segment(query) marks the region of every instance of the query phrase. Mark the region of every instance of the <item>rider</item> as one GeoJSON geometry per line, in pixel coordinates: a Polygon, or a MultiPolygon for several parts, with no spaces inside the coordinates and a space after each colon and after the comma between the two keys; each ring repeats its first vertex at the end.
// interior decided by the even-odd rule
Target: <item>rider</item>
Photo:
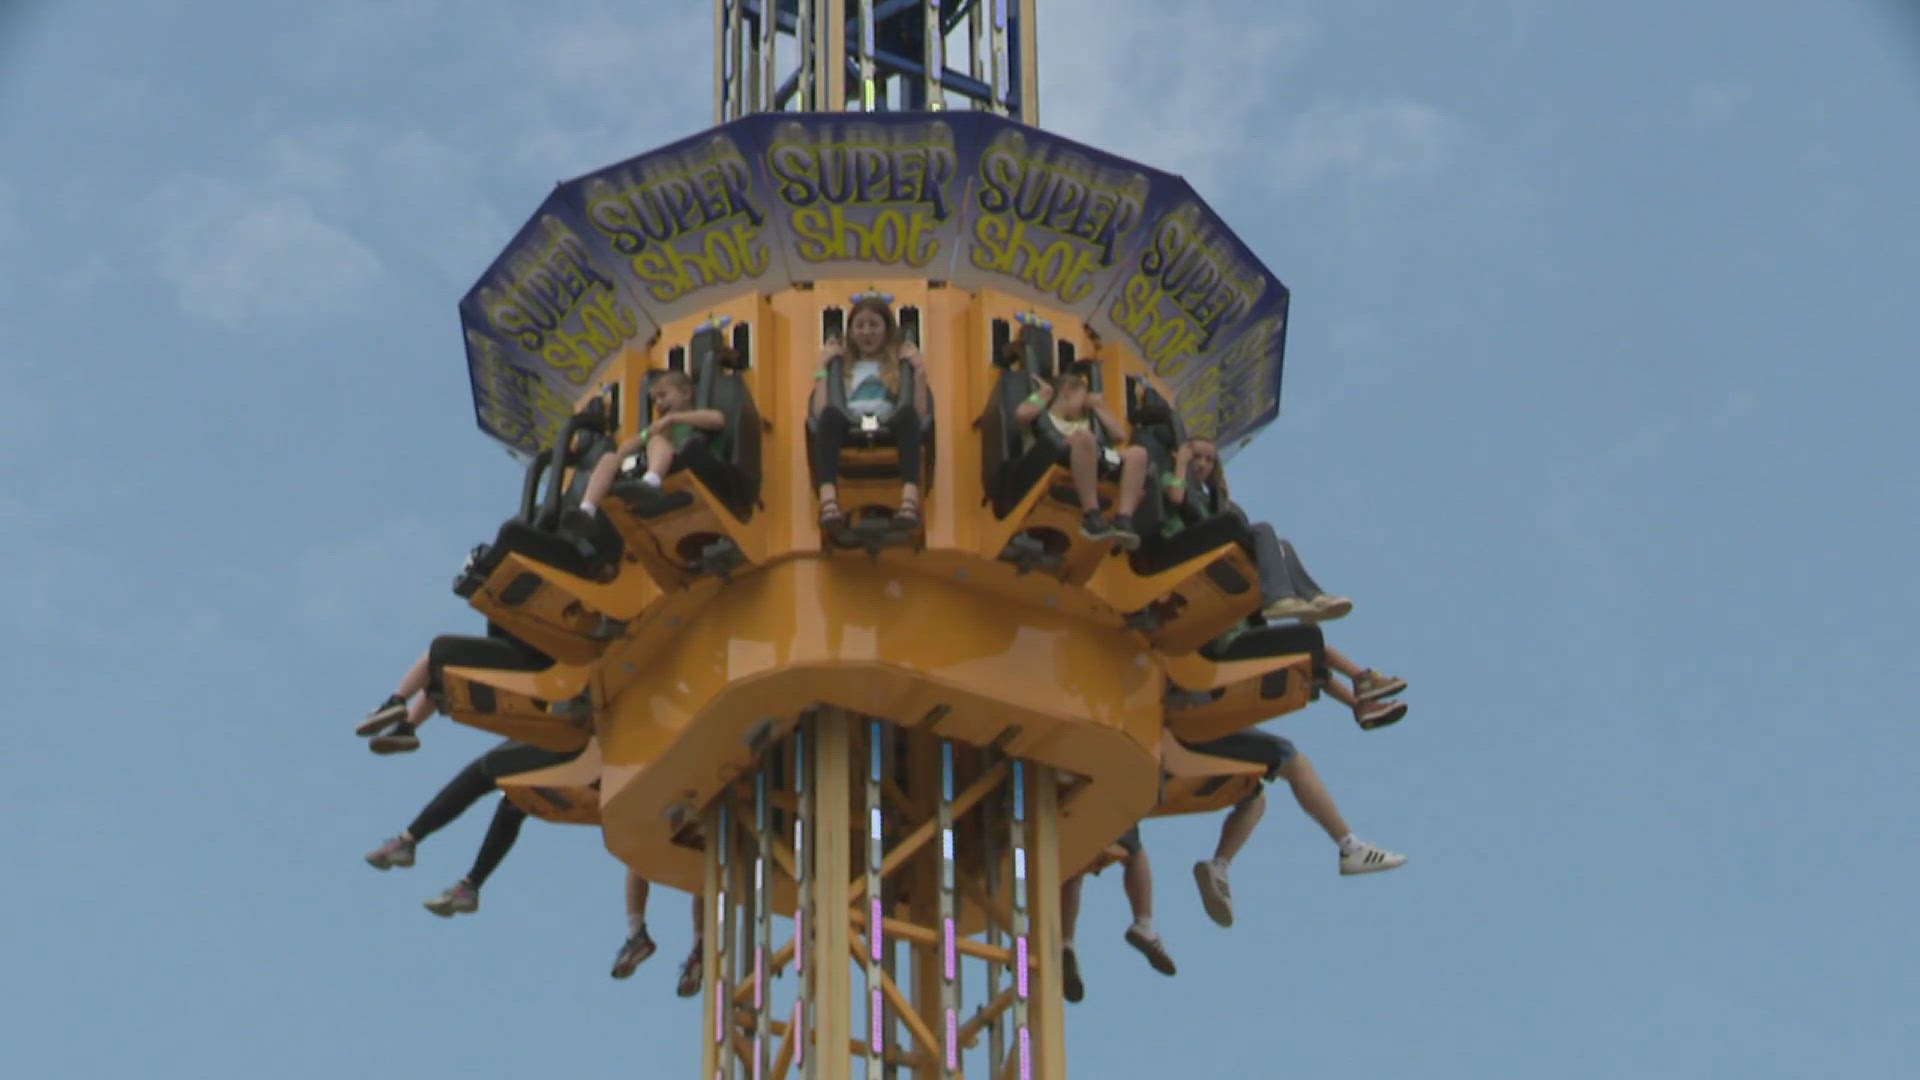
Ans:
{"type": "MultiPolygon", "coordinates": [[[[1151,867],[1136,824],[1116,842],[1124,853],[1123,887],[1134,919],[1123,939],[1142,954],[1156,971],[1168,976],[1176,975],[1176,966],[1152,924],[1153,881],[1151,867]]],[[[1060,913],[1063,948],[1063,993],[1067,1001],[1076,1003],[1082,1000],[1085,991],[1074,943],[1074,935],[1080,908],[1082,888],[1086,872],[1082,871],[1065,881],[1061,888],[1060,913]]]]}

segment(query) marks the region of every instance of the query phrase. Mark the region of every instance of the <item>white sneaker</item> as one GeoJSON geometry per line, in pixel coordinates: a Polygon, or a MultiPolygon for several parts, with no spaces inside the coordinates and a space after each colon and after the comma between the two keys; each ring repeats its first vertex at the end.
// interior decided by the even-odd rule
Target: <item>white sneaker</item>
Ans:
{"type": "Polygon", "coordinates": [[[1406,856],[1384,850],[1364,841],[1358,841],[1353,848],[1340,855],[1340,873],[1345,876],[1391,870],[1406,863],[1406,856]]]}
{"type": "Polygon", "coordinates": [[[1193,872],[1205,911],[1214,922],[1223,927],[1232,927],[1233,915],[1231,893],[1225,870],[1211,860],[1203,860],[1194,865],[1193,872]]]}

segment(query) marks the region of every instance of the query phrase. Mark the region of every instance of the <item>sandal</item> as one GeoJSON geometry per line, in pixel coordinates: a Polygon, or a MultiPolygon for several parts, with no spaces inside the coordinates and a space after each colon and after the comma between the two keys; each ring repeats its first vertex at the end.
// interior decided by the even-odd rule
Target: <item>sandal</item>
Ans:
{"type": "Polygon", "coordinates": [[[903,497],[892,518],[892,523],[896,529],[916,530],[921,526],[920,505],[918,497],[903,497]]]}
{"type": "Polygon", "coordinates": [[[683,998],[693,997],[701,992],[703,980],[703,954],[701,941],[696,940],[693,949],[682,965],[676,987],[676,996],[683,998]]]}

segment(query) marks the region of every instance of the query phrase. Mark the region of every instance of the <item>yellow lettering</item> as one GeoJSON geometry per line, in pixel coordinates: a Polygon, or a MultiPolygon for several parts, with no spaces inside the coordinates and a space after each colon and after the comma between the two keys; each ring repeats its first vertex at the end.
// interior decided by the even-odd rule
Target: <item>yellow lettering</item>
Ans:
{"type": "Polygon", "coordinates": [[[1065,238],[1057,239],[1042,250],[1028,240],[1028,223],[1023,220],[1008,221],[1002,217],[986,214],[975,224],[976,245],[970,257],[975,268],[1016,278],[1039,291],[1053,295],[1070,304],[1082,301],[1093,288],[1092,278],[1101,269],[1093,251],[1084,245],[1065,238]],[[982,249],[989,253],[983,260],[982,249]]]}
{"type": "Polygon", "coordinates": [[[1114,320],[1132,338],[1156,373],[1171,378],[1182,372],[1193,357],[1181,355],[1196,352],[1205,336],[1182,315],[1163,316],[1162,302],[1170,296],[1152,277],[1137,273],[1125,283],[1111,310],[1114,320]]]}
{"type": "Polygon", "coordinates": [[[719,283],[731,283],[764,273],[769,266],[770,256],[759,236],[759,227],[741,220],[726,229],[713,228],[690,242],[682,238],[652,246],[629,260],[635,275],[648,284],[648,294],[662,303],[674,301],[700,288],[719,283]],[[687,243],[691,250],[683,250],[682,243],[687,243]]]}
{"type": "Polygon", "coordinates": [[[917,268],[927,266],[939,252],[936,224],[923,213],[888,209],[876,212],[867,226],[849,219],[842,205],[801,207],[789,216],[794,232],[802,238],[797,248],[802,260],[813,263],[844,260],[908,265],[917,268]]]}

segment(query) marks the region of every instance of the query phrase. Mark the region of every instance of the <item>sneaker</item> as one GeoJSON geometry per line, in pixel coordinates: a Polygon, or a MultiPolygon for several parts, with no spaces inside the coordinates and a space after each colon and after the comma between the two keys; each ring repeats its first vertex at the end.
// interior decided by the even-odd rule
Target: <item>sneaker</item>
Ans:
{"type": "Polygon", "coordinates": [[[1130,515],[1115,515],[1111,522],[1110,535],[1122,549],[1130,552],[1138,549],[1141,543],[1141,538],[1134,526],[1130,515]]]}
{"type": "Polygon", "coordinates": [[[627,939],[616,956],[611,972],[611,977],[615,979],[624,979],[629,977],[637,968],[656,951],[656,945],[643,926],[627,939]]]}
{"type": "Polygon", "coordinates": [[[463,880],[424,902],[425,908],[437,916],[450,917],[457,913],[475,913],[479,908],[478,890],[463,880]]]}
{"type": "Polygon", "coordinates": [[[1351,848],[1340,855],[1340,873],[1346,876],[1391,870],[1406,863],[1406,856],[1384,850],[1364,841],[1359,841],[1351,848]]]}
{"type": "Polygon", "coordinates": [[[681,967],[676,988],[676,996],[683,998],[694,997],[700,993],[703,981],[702,942],[697,938],[690,952],[681,967]]]}
{"type": "Polygon", "coordinates": [[[1175,965],[1158,935],[1135,926],[1130,926],[1125,935],[1126,942],[1142,953],[1154,969],[1164,975],[1172,976],[1177,973],[1175,965]]]}
{"type": "Polygon", "coordinates": [[[1313,611],[1313,619],[1319,622],[1332,621],[1344,617],[1352,611],[1354,604],[1349,598],[1320,594],[1309,601],[1313,611]]]}
{"type": "Polygon", "coordinates": [[[391,696],[364,719],[355,729],[355,735],[359,737],[368,737],[373,736],[405,720],[408,710],[406,700],[401,696],[396,694],[391,696]]]}
{"type": "Polygon", "coordinates": [[[1401,701],[1377,701],[1370,704],[1363,703],[1355,712],[1356,721],[1362,730],[1373,730],[1393,724],[1404,718],[1408,710],[1406,703],[1401,701]]]}
{"type": "Polygon", "coordinates": [[[559,532],[569,540],[585,562],[589,577],[611,565],[617,566],[620,556],[618,532],[604,515],[585,511],[576,506],[563,512],[559,524],[559,532]]]}
{"type": "Polygon", "coordinates": [[[383,755],[409,752],[419,749],[420,742],[411,725],[404,723],[392,731],[376,736],[369,741],[369,748],[374,754],[383,755]]]}
{"type": "Polygon", "coordinates": [[[1355,696],[1361,703],[1368,703],[1397,695],[1406,689],[1408,684],[1405,679],[1387,675],[1368,669],[1353,680],[1355,696]]]}
{"type": "Polygon", "coordinates": [[[1083,1000],[1085,989],[1076,952],[1072,945],[1066,945],[1063,950],[1062,975],[1063,996],[1068,1003],[1078,1003],[1083,1000]]]}
{"type": "Polygon", "coordinates": [[[1080,530],[1082,536],[1088,539],[1097,541],[1112,538],[1114,531],[1113,526],[1099,510],[1088,510],[1083,512],[1080,530]]]}
{"type": "Polygon", "coordinates": [[[412,867],[415,863],[415,853],[416,843],[403,837],[397,837],[390,839],[363,857],[373,867],[382,871],[395,867],[412,867]]]}
{"type": "Polygon", "coordinates": [[[1194,865],[1193,872],[1204,908],[1211,919],[1221,927],[1232,927],[1233,921],[1231,893],[1225,869],[1211,860],[1203,860],[1194,865]]]}
{"type": "Polygon", "coordinates": [[[1314,618],[1317,611],[1310,602],[1297,597],[1284,597],[1265,606],[1262,611],[1262,615],[1269,620],[1302,620],[1314,618]]]}

